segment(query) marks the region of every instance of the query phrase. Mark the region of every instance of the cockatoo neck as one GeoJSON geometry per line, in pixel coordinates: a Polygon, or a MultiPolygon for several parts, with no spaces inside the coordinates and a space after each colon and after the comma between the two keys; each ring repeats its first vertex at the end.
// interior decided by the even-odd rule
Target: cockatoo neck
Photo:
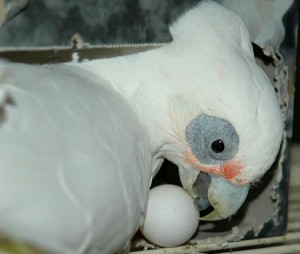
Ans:
{"type": "Polygon", "coordinates": [[[107,83],[124,98],[126,99],[131,107],[137,115],[141,123],[145,128],[148,135],[152,153],[157,160],[155,167],[159,167],[163,160],[161,152],[164,145],[170,143],[168,140],[168,133],[171,128],[170,120],[168,117],[168,104],[171,90],[166,79],[159,66],[163,63],[159,63],[160,56],[157,49],[142,53],[128,56],[105,59],[94,60],[80,63],[81,66],[91,71],[102,79],[107,80],[107,83]],[[153,63],[157,63],[156,67],[153,63]]]}

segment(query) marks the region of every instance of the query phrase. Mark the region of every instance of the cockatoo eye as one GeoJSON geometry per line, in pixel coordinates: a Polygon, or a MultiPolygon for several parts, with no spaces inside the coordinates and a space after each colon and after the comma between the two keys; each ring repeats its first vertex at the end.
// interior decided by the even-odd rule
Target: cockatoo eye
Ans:
{"type": "Polygon", "coordinates": [[[186,138],[189,145],[191,149],[194,153],[201,163],[208,164],[220,164],[224,162],[233,158],[236,154],[238,150],[239,144],[239,137],[235,129],[231,123],[227,120],[208,115],[200,114],[193,120],[189,124],[186,129],[186,138]]]}
{"type": "Polygon", "coordinates": [[[224,151],[225,147],[224,142],[220,139],[213,141],[211,145],[211,148],[213,152],[218,153],[222,153],[224,151]]]}

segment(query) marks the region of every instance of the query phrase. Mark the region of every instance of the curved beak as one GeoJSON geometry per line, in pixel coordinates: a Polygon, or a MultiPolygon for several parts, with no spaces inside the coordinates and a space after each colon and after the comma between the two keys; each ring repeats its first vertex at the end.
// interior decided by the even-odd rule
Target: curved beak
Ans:
{"type": "Polygon", "coordinates": [[[242,186],[237,186],[230,183],[223,178],[214,175],[208,174],[192,169],[179,168],[180,177],[182,184],[185,189],[195,200],[195,204],[200,211],[200,220],[213,221],[225,219],[235,214],[244,202],[247,196],[249,189],[250,183],[242,186]],[[201,218],[201,212],[211,206],[213,207],[213,211],[201,218]]]}

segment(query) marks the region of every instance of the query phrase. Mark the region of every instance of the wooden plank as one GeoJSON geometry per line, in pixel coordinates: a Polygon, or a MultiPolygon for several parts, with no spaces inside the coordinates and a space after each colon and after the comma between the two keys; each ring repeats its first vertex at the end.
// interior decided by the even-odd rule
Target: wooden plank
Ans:
{"type": "MultiPolygon", "coordinates": [[[[199,243],[198,245],[196,240],[194,245],[190,245],[182,246],[171,248],[165,248],[150,250],[132,252],[130,253],[139,254],[170,254],[174,253],[175,254],[192,253],[196,252],[197,253],[201,253],[210,251],[223,250],[229,250],[239,248],[263,246],[274,244],[287,243],[293,241],[300,242],[300,231],[295,233],[289,233],[285,236],[273,237],[248,240],[237,242],[212,243],[203,244],[199,243]]],[[[252,254],[253,254],[253,247],[252,249],[252,254]]],[[[298,250],[300,254],[300,249],[298,249],[298,250]]]]}

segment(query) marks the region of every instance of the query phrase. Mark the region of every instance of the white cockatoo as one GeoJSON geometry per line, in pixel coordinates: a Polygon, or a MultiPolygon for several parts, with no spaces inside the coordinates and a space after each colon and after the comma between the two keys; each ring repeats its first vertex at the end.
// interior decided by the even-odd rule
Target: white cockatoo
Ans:
{"type": "Polygon", "coordinates": [[[275,159],[282,139],[283,125],[277,98],[271,83],[255,61],[247,30],[238,16],[213,2],[202,2],[184,14],[169,28],[174,41],[164,46],[134,55],[76,63],[36,66],[3,62],[1,66],[0,179],[0,230],[7,236],[54,253],[115,253],[127,247],[131,238],[143,221],[147,205],[148,192],[152,180],[165,158],[178,165],[183,188],[194,198],[200,211],[212,206],[214,210],[201,219],[208,220],[217,220],[226,218],[234,214],[244,202],[250,185],[264,175],[275,159]]]}

